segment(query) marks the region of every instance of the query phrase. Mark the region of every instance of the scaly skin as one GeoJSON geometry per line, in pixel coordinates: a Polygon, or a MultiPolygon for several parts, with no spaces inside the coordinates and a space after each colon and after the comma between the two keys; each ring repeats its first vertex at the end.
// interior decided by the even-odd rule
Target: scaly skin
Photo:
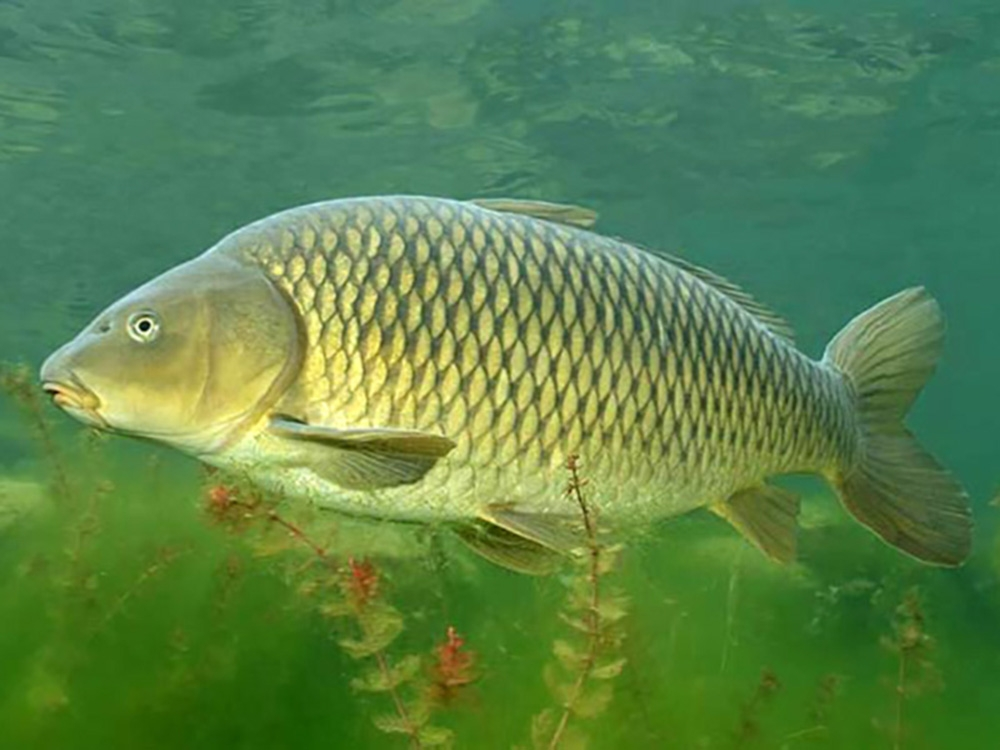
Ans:
{"type": "Polygon", "coordinates": [[[728,296],[679,265],[623,243],[581,229],[441,199],[392,197],[339,200],[292,209],[237,230],[212,249],[258,266],[291,301],[300,319],[304,350],[302,370],[275,409],[315,424],[333,427],[399,427],[446,435],[458,446],[417,484],[374,491],[343,491],[308,469],[288,467],[287,445],[260,429],[214,462],[240,466],[285,490],[346,511],[413,520],[467,519],[488,503],[503,502],[531,511],[565,511],[563,464],[568,454],[578,453],[604,513],[634,517],[672,516],[720,500],[773,474],[795,471],[829,472],[852,461],[857,442],[853,392],[839,372],[809,359],[728,296]]]}

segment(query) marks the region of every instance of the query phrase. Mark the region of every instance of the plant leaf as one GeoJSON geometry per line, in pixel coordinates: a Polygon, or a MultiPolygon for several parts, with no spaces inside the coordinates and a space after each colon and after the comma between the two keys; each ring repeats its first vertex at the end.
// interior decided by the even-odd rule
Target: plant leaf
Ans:
{"type": "Polygon", "coordinates": [[[553,733],[556,725],[556,719],[555,712],[551,709],[546,709],[533,717],[532,721],[531,732],[532,744],[535,750],[542,750],[548,748],[553,733]]]}
{"type": "Polygon", "coordinates": [[[617,564],[623,546],[620,544],[615,544],[602,547],[598,562],[597,571],[599,575],[605,575],[611,572],[617,564]]]}
{"type": "Polygon", "coordinates": [[[555,664],[549,663],[543,669],[543,678],[546,684],[553,696],[560,705],[566,705],[570,699],[573,685],[566,682],[555,664]]]}
{"type": "Polygon", "coordinates": [[[364,634],[360,639],[343,639],[338,642],[353,658],[364,658],[383,650],[394,641],[403,630],[403,619],[399,612],[392,607],[386,606],[364,612],[358,619],[364,634]]]}
{"type": "Polygon", "coordinates": [[[420,658],[414,654],[404,658],[389,668],[387,673],[377,668],[368,669],[362,676],[352,680],[351,684],[354,689],[363,691],[382,692],[392,689],[413,678],[419,670],[420,664],[420,658]]]}
{"type": "Polygon", "coordinates": [[[443,727],[431,726],[424,726],[419,731],[418,738],[421,745],[427,747],[439,746],[448,744],[453,740],[454,734],[451,730],[443,727]]]}
{"type": "Polygon", "coordinates": [[[410,681],[416,676],[419,671],[421,664],[421,658],[417,655],[409,655],[399,660],[393,667],[392,670],[399,680],[398,684],[410,681]]]}
{"type": "Polygon", "coordinates": [[[591,636],[593,630],[589,622],[577,617],[573,617],[563,612],[559,612],[559,616],[566,624],[574,629],[591,636]]]}
{"type": "Polygon", "coordinates": [[[565,728],[559,742],[558,747],[562,750],[586,750],[588,743],[588,739],[582,730],[570,723],[565,728]]]}
{"type": "Polygon", "coordinates": [[[395,714],[384,714],[373,717],[373,724],[382,732],[388,733],[411,734],[413,731],[413,727],[409,722],[405,721],[399,716],[395,714]]]}
{"type": "Polygon", "coordinates": [[[603,665],[594,667],[591,671],[589,676],[594,679],[599,680],[607,680],[612,679],[620,675],[627,661],[627,658],[621,658],[603,665]]]}
{"type": "Polygon", "coordinates": [[[613,684],[608,682],[599,682],[587,688],[580,694],[572,707],[573,713],[581,718],[592,718],[606,710],[613,696],[613,684]]]}
{"type": "Polygon", "coordinates": [[[362,691],[379,692],[384,691],[389,689],[389,685],[383,673],[377,668],[369,668],[362,675],[351,680],[351,686],[356,690],[362,691]]]}
{"type": "Polygon", "coordinates": [[[559,661],[569,671],[578,670],[585,656],[571,644],[564,640],[556,640],[553,644],[553,653],[559,661]]]}
{"type": "Polygon", "coordinates": [[[611,596],[604,596],[598,604],[597,609],[602,625],[606,625],[615,623],[623,619],[627,615],[629,601],[627,597],[610,595],[611,596]]]}
{"type": "Polygon", "coordinates": [[[331,618],[337,618],[349,616],[353,614],[353,610],[347,602],[342,600],[335,600],[324,604],[320,608],[320,612],[323,616],[331,618]]]}

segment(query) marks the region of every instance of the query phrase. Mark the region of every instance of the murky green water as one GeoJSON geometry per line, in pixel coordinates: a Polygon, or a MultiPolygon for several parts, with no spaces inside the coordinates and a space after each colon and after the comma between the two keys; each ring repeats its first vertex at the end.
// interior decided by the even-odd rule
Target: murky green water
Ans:
{"type": "MultiPolygon", "coordinates": [[[[513,195],[579,203],[599,210],[602,231],[686,255],[740,282],[795,323],[801,347],[814,356],[851,316],[904,285],[927,284],[947,312],[950,330],[945,360],[909,421],[926,445],[963,479],[974,498],[976,553],[960,571],[929,570],[884,547],[836,507],[824,487],[809,483],[799,563],[785,569],[767,562],[721,522],[699,515],[661,524],[627,545],[606,585],[628,594],[620,635],[606,657],[627,659],[608,705],[594,692],[592,718],[572,716],[560,747],[661,748],[989,748],[997,745],[999,695],[1000,567],[994,507],[1000,366],[995,344],[1000,135],[1000,11],[984,0],[932,4],[882,0],[844,3],[646,2],[497,2],[493,0],[159,0],[0,0],[0,359],[32,366],[120,293],[210,245],[225,232],[281,208],[330,197],[400,192],[452,196],[513,195]],[[919,590],[920,618],[906,597],[919,590]]],[[[340,574],[266,516],[235,529],[204,511],[207,482],[198,466],[164,449],[118,439],[97,440],[45,405],[51,441],[39,441],[35,416],[0,399],[0,748],[407,747],[406,735],[381,732],[374,720],[398,714],[389,695],[352,688],[378,658],[355,658],[338,641],[358,637],[359,617],[331,618],[322,606],[351,595],[345,556],[370,559],[379,571],[378,601],[397,610],[405,628],[378,653],[392,665],[423,654],[417,677],[399,687],[404,699],[422,694],[447,627],[454,625],[476,655],[473,684],[429,720],[452,731],[456,748],[532,747],[532,718],[560,703],[544,679],[557,640],[572,640],[563,580],[517,577],[479,561],[448,538],[406,528],[357,527],[291,507],[279,510],[337,556],[340,574]]]]}

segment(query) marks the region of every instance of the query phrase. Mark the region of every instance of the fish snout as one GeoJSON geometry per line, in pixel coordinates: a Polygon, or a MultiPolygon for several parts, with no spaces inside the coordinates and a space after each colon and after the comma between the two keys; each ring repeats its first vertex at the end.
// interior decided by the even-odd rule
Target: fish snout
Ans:
{"type": "Polygon", "coordinates": [[[71,411],[95,413],[100,404],[100,400],[94,392],[85,386],[77,376],[63,364],[62,350],[52,355],[43,365],[40,372],[40,378],[42,390],[51,397],[55,405],[71,411]]]}

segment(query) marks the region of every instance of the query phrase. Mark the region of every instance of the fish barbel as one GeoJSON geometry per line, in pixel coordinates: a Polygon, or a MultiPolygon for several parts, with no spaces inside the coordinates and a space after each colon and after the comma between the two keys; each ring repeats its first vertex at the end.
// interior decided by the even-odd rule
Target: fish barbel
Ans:
{"type": "Polygon", "coordinates": [[[833,339],[819,362],[795,348],[788,325],[734,284],[683,259],[648,252],[589,230],[595,215],[579,207],[501,199],[471,201],[395,196],[335,200],[290,209],[242,227],[200,256],[161,275],[112,305],[44,364],[40,377],[57,404],[79,419],[100,428],[158,440],[281,492],[353,514],[451,524],[473,548],[501,564],[526,571],[567,544],[560,521],[574,510],[564,492],[566,457],[580,456],[603,518],[625,522],[673,516],[707,506],[775,559],[793,558],[798,498],[766,481],[787,472],[811,472],[827,477],[851,515],[886,541],[923,562],[958,565],[970,552],[971,522],[967,496],[960,484],[919,446],[902,421],[939,359],[944,327],[938,305],[922,287],[904,290],[858,316],[833,339]]]}

